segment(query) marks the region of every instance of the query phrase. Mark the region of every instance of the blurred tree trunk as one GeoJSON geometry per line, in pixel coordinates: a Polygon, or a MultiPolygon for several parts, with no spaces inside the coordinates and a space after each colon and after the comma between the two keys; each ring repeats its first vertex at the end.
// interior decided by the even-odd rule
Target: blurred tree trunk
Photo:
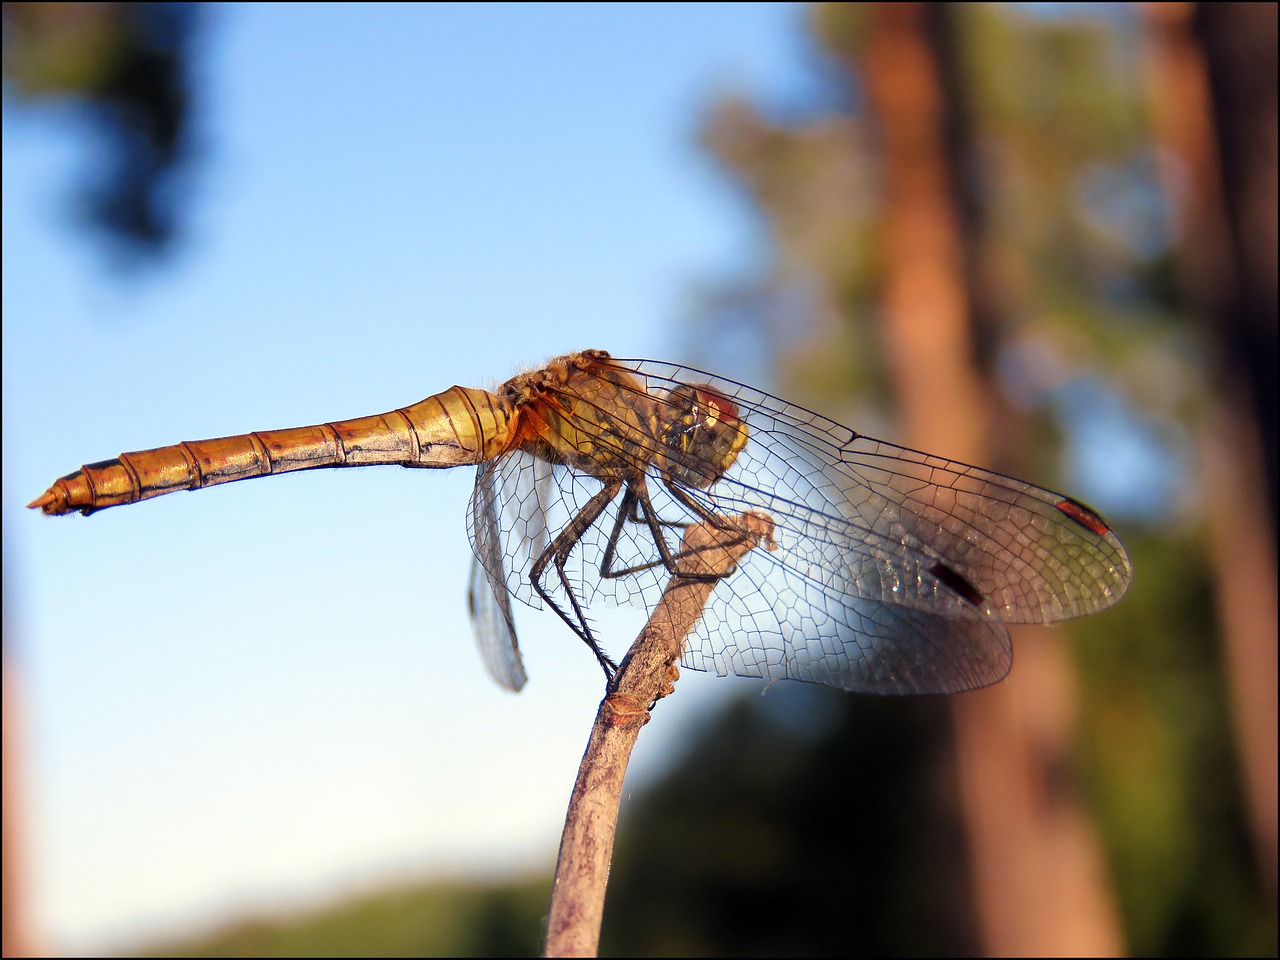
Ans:
{"type": "MultiPolygon", "coordinates": [[[[982,281],[982,229],[967,191],[964,164],[968,151],[964,89],[958,68],[950,4],[888,3],[865,6],[866,23],[857,63],[881,140],[881,166],[884,183],[883,296],[886,354],[908,441],[919,448],[974,463],[990,463],[985,441],[993,416],[983,345],[993,343],[991,328],[974,326],[980,317],[989,320],[998,307],[982,281]]],[[[1007,683],[954,699],[957,764],[969,835],[978,921],[987,954],[996,956],[1115,955],[1123,945],[1098,839],[1068,776],[1077,699],[1074,679],[1061,641],[1020,629],[1016,634],[1017,668],[1007,683]]]]}
{"type": "Polygon", "coordinates": [[[1202,321],[1206,341],[1215,351],[1211,366],[1214,401],[1199,427],[1218,615],[1233,704],[1233,717],[1258,868],[1273,898],[1277,889],[1277,593],[1276,589],[1277,297],[1277,53],[1277,10],[1274,4],[1230,3],[1150,3],[1143,6],[1148,28],[1147,77],[1155,134],[1164,147],[1162,172],[1173,216],[1182,296],[1202,321]]]}

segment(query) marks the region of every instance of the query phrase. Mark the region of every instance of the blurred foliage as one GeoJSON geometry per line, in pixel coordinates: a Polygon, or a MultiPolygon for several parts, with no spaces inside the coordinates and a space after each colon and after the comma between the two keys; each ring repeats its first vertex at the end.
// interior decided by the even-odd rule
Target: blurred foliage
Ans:
{"type": "Polygon", "coordinates": [[[7,3],[3,5],[4,77],[17,105],[29,110],[74,107],[69,116],[91,128],[101,147],[87,153],[92,159],[74,206],[96,232],[117,265],[131,265],[161,257],[177,235],[179,218],[187,206],[185,166],[190,154],[190,58],[200,19],[196,3],[7,3]]]}
{"type": "Polygon", "coordinates": [[[757,696],[740,699],[695,735],[682,761],[661,784],[635,797],[624,813],[610,886],[600,953],[621,956],[927,956],[975,954],[980,946],[971,927],[963,831],[953,791],[947,703],[941,696],[913,699],[858,697],[800,684],[779,684],[757,696]]]}
{"type": "Polygon", "coordinates": [[[487,886],[434,882],[372,894],[306,914],[249,920],[205,937],[161,944],[135,956],[166,957],[251,957],[274,956],[319,957],[415,957],[438,956],[471,957],[539,956],[544,935],[544,921],[550,894],[550,877],[527,882],[487,886]]]}
{"type": "Polygon", "coordinates": [[[1197,533],[1144,537],[1128,541],[1135,566],[1150,585],[1118,607],[1114,614],[1072,633],[1083,694],[1081,744],[1083,777],[1110,850],[1110,865],[1132,952],[1137,955],[1264,956],[1275,953],[1275,913],[1255,874],[1234,751],[1224,680],[1204,563],[1207,548],[1197,533]]]}

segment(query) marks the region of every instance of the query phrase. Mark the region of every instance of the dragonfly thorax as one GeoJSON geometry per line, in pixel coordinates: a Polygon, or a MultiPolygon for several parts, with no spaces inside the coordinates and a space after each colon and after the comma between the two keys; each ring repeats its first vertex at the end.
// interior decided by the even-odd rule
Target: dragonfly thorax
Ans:
{"type": "Polygon", "coordinates": [[[694,488],[706,488],[719,480],[732,465],[748,440],[748,429],[739,416],[737,405],[708,384],[682,384],[658,396],[658,434],[663,446],[657,458],[657,466],[667,478],[694,488]]]}

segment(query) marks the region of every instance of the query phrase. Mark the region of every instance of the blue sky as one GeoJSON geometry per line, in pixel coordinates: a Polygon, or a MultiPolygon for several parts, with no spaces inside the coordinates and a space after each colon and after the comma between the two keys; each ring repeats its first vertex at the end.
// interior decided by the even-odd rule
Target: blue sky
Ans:
{"type": "MultiPolygon", "coordinates": [[[[603,683],[593,659],[553,616],[518,611],[531,684],[517,697],[493,686],[474,651],[463,600],[469,555],[464,516],[473,472],[378,469],[314,472],[178,495],[88,518],[45,519],[22,505],[79,464],[171,442],[379,413],[458,384],[488,387],[555,354],[595,346],[623,355],[676,358],[696,285],[759,256],[751,215],[693,143],[701,111],[720,93],[750,92],[783,99],[808,81],[801,8],[791,4],[404,6],[226,5],[207,9],[197,89],[201,159],[186,244],[168,269],[129,283],[114,279],[65,214],[66,196],[92,158],[71,110],[3,113],[3,396],[5,625],[21,664],[31,856],[38,918],[56,947],[87,950],[252,909],[315,902],[397,877],[551,868],[567,795],[603,683]]],[[[654,771],[689,721],[738,684],[690,673],[640,741],[636,772],[654,771]]],[[[621,651],[639,623],[604,611],[599,622],[621,651]]]]}

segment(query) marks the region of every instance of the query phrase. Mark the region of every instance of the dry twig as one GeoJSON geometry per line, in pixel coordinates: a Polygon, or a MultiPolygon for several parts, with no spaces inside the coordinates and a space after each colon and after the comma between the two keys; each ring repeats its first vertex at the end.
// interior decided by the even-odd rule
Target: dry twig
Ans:
{"type": "Polygon", "coordinates": [[[747,513],[722,525],[708,522],[690,527],[685,533],[677,573],[672,576],[657,607],[620,666],[600,706],[571,796],[556,869],[544,957],[594,957],[597,951],[623,781],[632,749],[655,701],[673,692],[677,661],[718,580],[705,578],[706,574],[721,579],[733,573],[739,560],[759,543],[770,543],[774,524],[765,514],[747,513]]]}

